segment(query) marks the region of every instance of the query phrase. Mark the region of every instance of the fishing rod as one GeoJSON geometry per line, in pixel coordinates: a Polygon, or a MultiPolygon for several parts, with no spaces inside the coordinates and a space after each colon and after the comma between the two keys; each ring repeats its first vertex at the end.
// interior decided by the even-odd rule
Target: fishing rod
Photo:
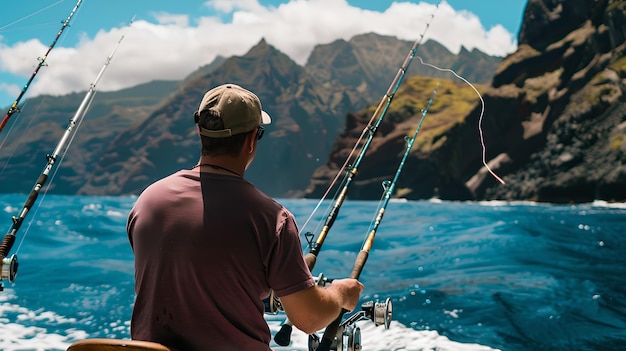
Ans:
{"type": "MultiPolygon", "coordinates": [[[[312,270],[316,262],[317,257],[329,232],[337,217],[340,209],[347,196],[349,188],[368,149],[374,137],[375,133],[382,122],[397,91],[401,84],[423,38],[426,31],[414,43],[403,63],[393,80],[388,90],[379,103],[368,124],[363,130],[362,137],[367,133],[367,138],[353,164],[348,170],[347,177],[343,186],[330,212],[327,217],[323,227],[316,240],[310,243],[310,251],[305,256],[305,260],[310,270],[312,270]]],[[[427,25],[427,30],[430,24],[430,21],[427,25]]]]}
{"type": "MultiPolygon", "coordinates": [[[[124,33],[111,53],[106,59],[104,64],[89,89],[75,114],[70,120],[66,130],[62,136],[52,154],[47,155],[47,163],[36,182],[18,215],[12,217],[13,224],[8,232],[5,236],[0,244],[0,292],[4,289],[1,283],[1,279],[8,279],[10,283],[14,280],[17,273],[18,263],[15,253],[9,258],[7,258],[8,253],[12,247],[16,237],[16,234],[37,198],[41,190],[47,181],[49,173],[62,150],[66,149],[66,145],[70,139],[75,126],[80,124],[93,100],[97,83],[98,83],[119,47],[126,33],[124,33]]],[[[132,19],[129,24],[129,28],[132,23],[132,19]]]]}
{"type": "MultiPolygon", "coordinates": [[[[379,103],[368,124],[364,129],[360,137],[355,146],[355,149],[367,133],[367,138],[353,164],[351,167],[346,167],[353,150],[335,179],[341,174],[344,169],[348,170],[344,185],[335,201],[315,242],[309,241],[310,250],[304,257],[306,263],[310,271],[312,272],[316,263],[317,258],[326,238],[338,215],[341,207],[347,197],[349,187],[357,173],[361,162],[365,155],[374,137],[375,133],[382,122],[397,91],[404,79],[407,71],[416,54],[419,47],[434,17],[434,12],[427,23],[423,32],[413,44],[387,91],[379,103]]],[[[292,325],[287,318],[273,339],[277,344],[283,346],[287,346],[290,341],[292,329],[292,325]]],[[[283,309],[278,298],[274,296],[270,296],[266,309],[273,313],[283,309]]],[[[440,6],[437,3],[436,9],[440,6]]],[[[306,233],[307,237],[311,233],[306,233]]]]}
{"type": "MultiPolygon", "coordinates": [[[[406,145],[406,149],[392,181],[386,181],[382,183],[385,191],[381,206],[380,206],[374,222],[355,261],[353,269],[349,278],[359,279],[360,275],[367,260],[378,228],[383,218],[386,208],[395,189],[396,184],[417,136],[422,126],[423,122],[435,96],[439,85],[436,86],[426,106],[422,111],[421,119],[415,131],[411,137],[405,137],[406,145]]],[[[350,336],[351,333],[346,333],[339,327],[343,316],[347,311],[343,308],[338,317],[326,327],[324,334],[315,351],[329,351],[333,342],[339,343],[345,333],[350,336]]],[[[387,328],[391,317],[391,305],[388,304],[386,313],[383,317],[387,328]]],[[[353,345],[357,342],[360,343],[360,337],[354,338],[347,343],[352,345],[355,350],[360,349],[360,345],[353,345]]],[[[348,320],[347,323],[352,323],[361,318],[357,313],[358,318],[348,320]]]]}
{"type": "Polygon", "coordinates": [[[28,89],[31,83],[41,68],[42,67],[47,65],[46,60],[49,54],[52,50],[65,29],[69,25],[70,21],[74,15],[83,0],[78,0],[76,4],[72,10],[69,15],[63,23],[55,38],[48,48],[46,52],[42,57],[38,58],[39,62],[37,66],[24,86],[17,98],[13,103],[5,115],[3,119],[0,123],[0,133],[5,126],[12,115],[16,112],[20,110],[18,105],[28,89]]]}

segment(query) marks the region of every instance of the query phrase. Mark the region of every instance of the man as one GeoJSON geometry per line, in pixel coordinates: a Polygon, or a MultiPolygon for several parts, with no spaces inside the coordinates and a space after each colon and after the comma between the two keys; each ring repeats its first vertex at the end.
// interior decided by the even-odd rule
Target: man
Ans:
{"type": "Polygon", "coordinates": [[[195,116],[202,147],[200,162],[190,170],[182,170],[152,184],[139,197],[129,215],[127,226],[128,235],[135,257],[136,300],[131,321],[131,335],[133,339],[157,342],[181,351],[230,350],[268,351],[271,335],[264,317],[264,300],[272,289],[280,299],[288,318],[294,326],[309,334],[324,328],[338,316],[342,309],[353,310],[363,289],[361,283],[353,279],[334,280],[327,288],[316,286],[303,258],[301,244],[293,215],[281,205],[260,191],[242,176],[254,158],[264,130],[262,125],[271,123],[270,116],[262,110],[260,101],[256,95],[234,84],[226,84],[207,91],[195,116]]]}

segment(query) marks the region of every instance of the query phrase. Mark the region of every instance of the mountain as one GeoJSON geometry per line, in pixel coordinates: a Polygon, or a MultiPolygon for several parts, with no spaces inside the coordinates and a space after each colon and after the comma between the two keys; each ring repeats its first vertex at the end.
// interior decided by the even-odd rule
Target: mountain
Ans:
{"type": "MultiPolygon", "coordinates": [[[[405,189],[396,195],[412,199],[425,199],[433,197],[449,200],[526,200],[552,202],[586,202],[601,200],[622,202],[626,200],[626,167],[623,162],[626,149],[626,79],[626,1],[592,0],[530,0],[526,7],[517,51],[501,60],[492,80],[483,93],[484,105],[477,103],[456,123],[441,131],[413,154],[406,167],[411,169],[398,186],[405,189]],[[505,181],[502,185],[483,164],[483,159],[494,173],[505,181]]],[[[373,143],[379,146],[367,154],[367,169],[359,172],[360,184],[355,185],[349,194],[352,199],[379,199],[381,179],[391,179],[393,171],[388,157],[397,156],[405,132],[416,125],[414,102],[397,102],[396,109],[404,112],[397,119],[413,123],[390,126],[386,134],[375,137],[373,143]]],[[[355,134],[363,125],[364,112],[348,118],[353,121],[337,140],[333,154],[327,164],[316,171],[305,196],[318,197],[337,172],[340,155],[347,155],[355,134]]],[[[398,94],[411,94],[426,102],[427,93],[403,91],[398,94]]]]}
{"type": "MultiPolygon", "coordinates": [[[[414,43],[372,33],[354,36],[350,41],[338,40],[328,45],[321,45],[316,47],[311,54],[305,66],[310,75],[316,77],[327,86],[341,86],[350,89],[357,89],[355,93],[365,99],[365,103],[370,104],[379,100],[389,88],[393,78],[397,73],[413,47],[414,43]]],[[[501,58],[489,56],[477,50],[469,52],[464,47],[458,55],[453,55],[444,47],[436,41],[429,40],[416,46],[413,61],[421,59],[426,63],[430,63],[454,70],[459,74],[476,83],[489,83],[501,58]]],[[[436,77],[450,79],[451,75],[446,72],[437,71],[431,67],[415,62],[409,66],[405,76],[413,76],[436,77]]]]}
{"type": "Polygon", "coordinates": [[[164,102],[142,123],[119,135],[96,165],[95,171],[78,193],[126,194],[139,192],[150,182],[182,168],[188,168],[197,162],[199,155],[199,143],[192,117],[202,96],[208,88],[227,82],[233,82],[255,91],[263,103],[265,109],[273,118],[273,124],[258,153],[254,165],[247,173],[261,187],[273,187],[277,193],[287,192],[294,186],[304,186],[308,180],[308,173],[312,172],[312,166],[292,167],[286,171],[281,168],[303,163],[301,159],[313,154],[325,154],[329,142],[323,136],[327,129],[338,130],[337,121],[324,97],[317,93],[316,87],[307,76],[304,68],[262,40],[245,55],[226,59],[218,69],[189,81],[179,91],[164,102]]]}
{"type": "MultiPolygon", "coordinates": [[[[156,81],[115,92],[97,92],[82,123],[74,126],[75,137],[68,142],[66,150],[61,150],[61,156],[56,162],[47,184],[51,193],[73,194],[83,184],[87,174],[93,172],[94,162],[110,144],[113,139],[119,134],[148,117],[153,107],[177,89],[179,83],[171,81],[156,81]]],[[[46,156],[54,151],[61,137],[68,127],[69,120],[74,115],[85,95],[84,93],[75,93],[62,96],[52,96],[46,95],[28,99],[22,107],[23,113],[15,114],[4,128],[0,148],[0,162],[3,166],[0,172],[0,192],[9,193],[25,193],[31,190],[47,162],[46,156]]]]}
{"type": "MultiPolygon", "coordinates": [[[[50,185],[52,193],[102,195],[137,194],[153,181],[179,169],[191,167],[199,158],[199,147],[192,116],[204,92],[213,87],[228,82],[239,84],[257,93],[261,99],[264,108],[274,119],[268,128],[254,162],[246,174],[259,188],[276,197],[302,196],[316,168],[326,163],[336,138],[345,128],[345,116],[352,111],[359,111],[383,97],[402,63],[409,53],[414,43],[391,37],[368,33],[353,38],[316,46],[304,67],[262,40],[242,56],[220,57],[178,82],[154,82],[117,92],[98,93],[63,162],[58,162],[56,178],[50,185]]],[[[16,129],[0,149],[0,161],[12,165],[0,174],[0,192],[28,192],[45,163],[45,152],[51,152],[81,100],[81,93],[58,97],[44,96],[27,100],[28,106],[15,122],[16,129]]],[[[418,47],[417,54],[428,62],[443,66],[456,64],[478,82],[489,82],[502,58],[492,57],[476,51],[453,54],[436,42],[428,41],[418,47]],[[469,68],[480,62],[480,68],[469,68]]],[[[415,62],[406,76],[420,74],[441,75],[441,72],[415,62]]]]}

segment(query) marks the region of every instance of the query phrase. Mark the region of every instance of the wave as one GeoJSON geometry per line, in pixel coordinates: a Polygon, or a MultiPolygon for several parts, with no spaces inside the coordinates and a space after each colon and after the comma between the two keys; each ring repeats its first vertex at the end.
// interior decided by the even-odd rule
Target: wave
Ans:
{"type": "MultiPolygon", "coordinates": [[[[41,326],[29,325],[28,321],[46,319],[53,329],[55,324],[66,324],[70,319],[53,312],[40,310],[34,311],[6,301],[14,295],[2,295],[4,302],[0,306],[0,321],[4,325],[0,331],[0,343],[3,351],[64,351],[73,342],[91,337],[86,331],[75,325],[62,331],[51,331],[41,326]],[[15,318],[16,322],[10,322],[11,316],[15,318]]],[[[420,331],[412,329],[396,321],[392,321],[389,329],[385,329],[381,326],[377,327],[370,321],[364,320],[356,323],[361,332],[362,346],[362,351],[486,351],[497,350],[484,345],[460,343],[451,340],[435,331],[420,331]]],[[[279,346],[272,342],[271,347],[276,351],[308,351],[308,335],[294,328],[289,346],[279,346]]],[[[273,336],[280,328],[282,321],[276,316],[268,316],[268,324],[273,336]]]]}

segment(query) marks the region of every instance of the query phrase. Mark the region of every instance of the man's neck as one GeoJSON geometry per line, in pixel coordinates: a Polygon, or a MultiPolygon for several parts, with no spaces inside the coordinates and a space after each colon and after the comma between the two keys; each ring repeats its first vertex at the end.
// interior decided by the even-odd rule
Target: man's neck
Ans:
{"type": "Polygon", "coordinates": [[[243,165],[235,159],[228,157],[203,156],[197,164],[192,168],[197,168],[201,170],[213,173],[217,173],[235,175],[243,177],[245,170],[245,166],[243,165]]]}

